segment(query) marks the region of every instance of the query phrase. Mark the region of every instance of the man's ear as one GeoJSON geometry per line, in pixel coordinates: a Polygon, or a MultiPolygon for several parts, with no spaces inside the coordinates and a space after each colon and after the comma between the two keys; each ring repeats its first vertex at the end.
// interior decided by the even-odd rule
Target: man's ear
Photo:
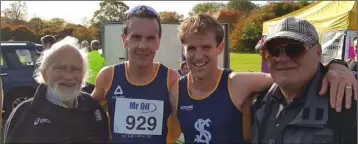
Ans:
{"type": "Polygon", "coordinates": [[[47,78],[48,80],[46,73],[46,71],[42,71],[40,72],[43,78],[44,82],[48,83],[47,82],[47,78]]]}
{"type": "Polygon", "coordinates": [[[218,45],[217,50],[217,55],[219,55],[223,53],[224,49],[224,41],[223,41],[218,45]]]}
{"type": "Polygon", "coordinates": [[[124,48],[127,48],[128,44],[126,41],[126,39],[127,35],[122,33],[121,35],[122,43],[124,48]]]}

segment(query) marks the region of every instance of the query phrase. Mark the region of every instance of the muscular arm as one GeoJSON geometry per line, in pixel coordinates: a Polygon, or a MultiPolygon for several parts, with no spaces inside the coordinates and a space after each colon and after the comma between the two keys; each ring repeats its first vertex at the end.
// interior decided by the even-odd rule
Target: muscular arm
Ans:
{"type": "Polygon", "coordinates": [[[96,82],[94,90],[91,95],[96,100],[102,105],[106,104],[105,103],[105,95],[109,88],[111,84],[114,70],[115,69],[111,66],[107,66],[103,68],[102,68],[100,72],[99,71],[98,75],[96,79],[96,82]]]}
{"type": "Polygon", "coordinates": [[[171,104],[172,110],[172,112],[168,120],[168,132],[167,143],[175,143],[178,139],[180,136],[182,132],[181,131],[179,122],[177,116],[177,112],[178,94],[178,80],[180,77],[180,75],[174,70],[170,69],[168,82],[169,86],[169,99],[171,104]]]}
{"type": "Polygon", "coordinates": [[[250,137],[251,121],[251,106],[253,99],[253,95],[260,92],[265,90],[270,87],[273,83],[273,82],[270,75],[269,74],[259,73],[231,73],[229,77],[229,88],[230,96],[233,101],[235,105],[242,113],[243,118],[242,119],[243,133],[243,137],[245,141],[248,141],[250,137]]]}

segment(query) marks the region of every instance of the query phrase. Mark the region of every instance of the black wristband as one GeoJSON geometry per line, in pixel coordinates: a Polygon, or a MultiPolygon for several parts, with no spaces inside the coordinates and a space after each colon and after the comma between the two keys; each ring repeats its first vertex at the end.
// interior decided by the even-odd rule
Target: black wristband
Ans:
{"type": "Polygon", "coordinates": [[[340,64],[346,66],[348,69],[348,65],[346,61],[344,60],[338,59],[335,59],[331,60],[327,66],[328,69],[330,65],[334,63],[336,64],[340,64]]]}

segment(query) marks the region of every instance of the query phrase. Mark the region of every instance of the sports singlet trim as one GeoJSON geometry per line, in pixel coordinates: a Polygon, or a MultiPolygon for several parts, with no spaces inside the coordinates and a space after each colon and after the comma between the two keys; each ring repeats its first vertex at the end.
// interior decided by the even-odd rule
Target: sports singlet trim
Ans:
{"type": "Polygon", "coordinates": [[[137,84],[131,81],[128,76],[128,62],[125,62],[124,66],[125,70],[125,76],[128,82],[129,83],[135,86],[145,86],[153,82],[154,80],[157,76],[160,66],[160,64],[156,63],[154,63],[156,67],[155,73],[149,81],[145,83],[137,84]]]}
{"type": "Polygon", "coordinates": [[[190,90],[190,86],[191,86],[190,82],[192,78],[192,75],[190,74],[188,74],[187,87],[187,92],[190,98],[194,100],[203,100],[207,98],[214,93],[219,85],[219,84],[221,80],[222,75],[224,70],[222,69],[220,69],[220,74],[217,81],[216,80],[216,84],[215,86],[206,96],[199,98],[197,98],[191,95],[190,90]]]}
{"type": "MultiPolygon", "coordinates": [[[[109,85],[105,88],[105,95],[104,95],[105,97],[112,86],[114,75],[114,65],[113,65],[109,67],[110,69],[111,77],[109,83],[108,81],[109,85]]],[[[106,102],[106,97],[105,99],[105,104],[106,102]]]]}
{"type": "Polygon", "coordinates": [[[230,99],[235,107],[239,110],[240,110],[240,107],[235,103],[231,89],[231,80],[229,75],[228,78],[227,82],[228,90],[228,91],[230,99]]]}

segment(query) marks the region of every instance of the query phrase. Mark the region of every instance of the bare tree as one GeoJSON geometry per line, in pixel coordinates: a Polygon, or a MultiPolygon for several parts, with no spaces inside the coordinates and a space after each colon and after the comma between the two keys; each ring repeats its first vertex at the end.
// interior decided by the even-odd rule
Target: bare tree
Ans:
{"type": "Polygon", "coordinates": [[[25,1],[16,1],[11,3],[10,2],[10,7],[5,9],[3,12],[2,11],[4,17],[9,21],[14,21],[12,22],[16,23],[22,20],[22,21],[26,20],[27,10],[27,6],[25,1]]]}

